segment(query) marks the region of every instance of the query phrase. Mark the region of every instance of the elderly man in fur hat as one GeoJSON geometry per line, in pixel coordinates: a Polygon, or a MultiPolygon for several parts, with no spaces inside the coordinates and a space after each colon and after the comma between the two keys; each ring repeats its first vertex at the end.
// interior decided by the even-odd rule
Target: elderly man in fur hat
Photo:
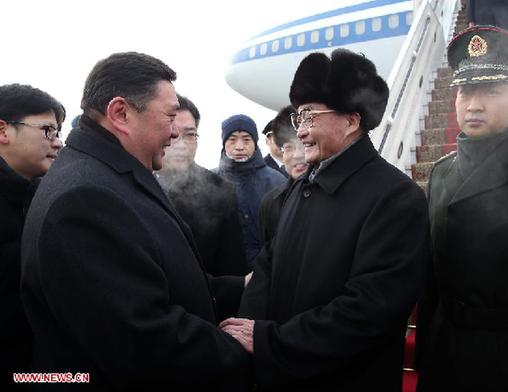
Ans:
{"type": "Polygon", "coordinates": [[[243,296],[240,311],[241,318],[225,320],[220,326],[239,341],[253,356],[257,386],[263,391],[401,391],[403,350],[407,318],[419,295],[425,265],[430,257],[428,213],[424,194],[413,181],[379,156],[367,133],[377,126],[383,116],[388,96],[388,87],[378,74],[373,63],[361,55],[340,48],[330,55],[315,52],[304,59],[297,70],[290,91],[290,99],[297,112],[293,117],[298,136],[305,146],[305,158],[311,164],[306,174],[296,180],[286,196],[275,238],[262,251],[256,260],[253,277],[243,296]]]}
{"type": "Polygon", "coordinates": [[[508,209],[506,205],[508,198],[508,31],[492,26],[476,26],[459,33],[448,46],[448,61],[455,72],[452,86],[459,86],[455,103],[457,119],[461,132],[457,137],[457,151],[444,157],[436,163],[431,174],[429,190],[429,206],[434,253],[434,270],[425,299],[419,305],[418,350],[423,359],[418,387],[419,391],[480,391],[485,392],[508,391],[508,209]]]}

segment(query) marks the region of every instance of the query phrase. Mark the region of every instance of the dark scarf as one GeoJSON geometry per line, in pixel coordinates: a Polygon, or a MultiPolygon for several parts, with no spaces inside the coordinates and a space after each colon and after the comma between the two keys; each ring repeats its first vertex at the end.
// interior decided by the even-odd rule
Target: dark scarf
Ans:
{"type": "Polygon", "coordinates": [[[480,166],[492,152],[506,140],[508,139],[508,131],[504,131],[497,134],[478,137],[468,137],[462,132],[458,135],[457,140],[458,149],[457,156],[459,171],[463,179],[468,178],[476,168],[480,166]]]}
{"type": "Polygon", "coordinates": [[[252,174],[257,170],[266,166],[266,164],[259,149],[256,147],[254,154],[247,161],[243,162],[237,162],[230,158],[226,155],[224,150],[222,150],[218,173],[230,179],[240,176],[248,176],[252,174]]]}

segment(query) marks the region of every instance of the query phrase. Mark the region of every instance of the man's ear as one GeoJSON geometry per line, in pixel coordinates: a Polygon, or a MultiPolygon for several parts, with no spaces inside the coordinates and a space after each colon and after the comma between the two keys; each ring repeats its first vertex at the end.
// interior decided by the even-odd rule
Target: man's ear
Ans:
{"type": "Polygon", "coordinates": [[[361,120],[361,116],[360,114],[355,112],[347,115],[347,119],[348,127],[345,134],[349,135],[357,131],[357,130],[361,130],[360,124],[361,120]]]}
{"type": "Polygon", "coordinates": [[[9,136],[7,132],[8,126],[9,124],[4,120],[0,119],[0,144],[5,145],[9,144],[9,136]]]}
{"type": "Polygon", "coordinates": [[[122,97],[114,97],[108,104],[106,111],[106,116],[110,124],[112,124],[116,130],[120,132],[125,134],[129,134],[130,130],[128,126],[128,119],[129,111],[132,109],[126,100],[122,97]]]}

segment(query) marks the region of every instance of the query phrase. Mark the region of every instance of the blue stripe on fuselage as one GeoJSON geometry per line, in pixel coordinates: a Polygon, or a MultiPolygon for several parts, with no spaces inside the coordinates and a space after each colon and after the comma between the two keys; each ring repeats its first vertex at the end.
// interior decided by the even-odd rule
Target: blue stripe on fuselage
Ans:
{"type": "Polygon", "coordinates": [[[410,26],[406,22],[406,15],[412,11],[401,12],[401,13],[379,16],[372,18],[356,20],[356,21],[314,29],[304,32],[299,32],[289,36],[285,36],[280,38],[255,45],[255,56],[249,56],[253,46],[238,51],[231,60],[232,64],[298,52],[312,51],[330,47],[336,47],[356,43],[404,35],[408,33],[410,26]],[[394,28],[390,28],[388,24],[388,18],[393,15],[399,15],[399,21],[398,26],[394,28]],[[372,29],[372,20],[377,18],[381,19],[381,30],[374,32],[372,29]],[[356,23],[365,21],[365,30],[363,34],[357,34],[355,30],[356,23]],[[349,25],[349,34],[345,37],[340,37],[340,26],[349,25]],[[331,27],[334,29],[334,37],[330,40],[325,40],[325,31],[331,27]],[[319,31],[319,40],[313,44],[311,41],[311,33],[315,31],[319,31]],[[305,33],[305,43],[301,46],[297,46],[297,37],[305,33]],[[283,46],[287,37],[291,37],[292,41],[291,47],[287,49],[283,46]],[[272,42],[279,40],[279,47],[277,51],[272,51],[272,42]],[[260,49],[263,44],[267,44],[267,49],[265,54],[260,54],[260,49]]]}
{"type": "Polygon", "coordinates": [[[303,18],[277,26],[273,28],[258,34],[251,38],[252,39],[258,38],[268,34],[287,29],[296,26],[312,22],[319,20],[328,18],[359,11],[403,2],[407,2],[409,0],[373,0],[368,2],[360,4],[350,6],[334,10],[321,13],[311,16],[303,18]]]}

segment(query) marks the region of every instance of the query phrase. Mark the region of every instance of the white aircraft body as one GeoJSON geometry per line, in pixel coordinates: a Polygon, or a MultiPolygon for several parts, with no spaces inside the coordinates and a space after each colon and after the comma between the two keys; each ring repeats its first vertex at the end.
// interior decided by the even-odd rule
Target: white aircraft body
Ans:
{"type": "Polygon", "coordinates": [[[339,47],[362,53],[376,64],[380,74],[386,79],[390,72],[412,23],[413,15],[413,0],[351,0],[343,7],[300,19],[275,27],[252,38],[239,50],[234,55],[226,75],[226,80],[230,87],[247,98],[270,109],[277,111],[290,102],[288,97],[290,85],[297,67],[303,58],[311,52],[320,51],[327,54],[339,47]]]}

